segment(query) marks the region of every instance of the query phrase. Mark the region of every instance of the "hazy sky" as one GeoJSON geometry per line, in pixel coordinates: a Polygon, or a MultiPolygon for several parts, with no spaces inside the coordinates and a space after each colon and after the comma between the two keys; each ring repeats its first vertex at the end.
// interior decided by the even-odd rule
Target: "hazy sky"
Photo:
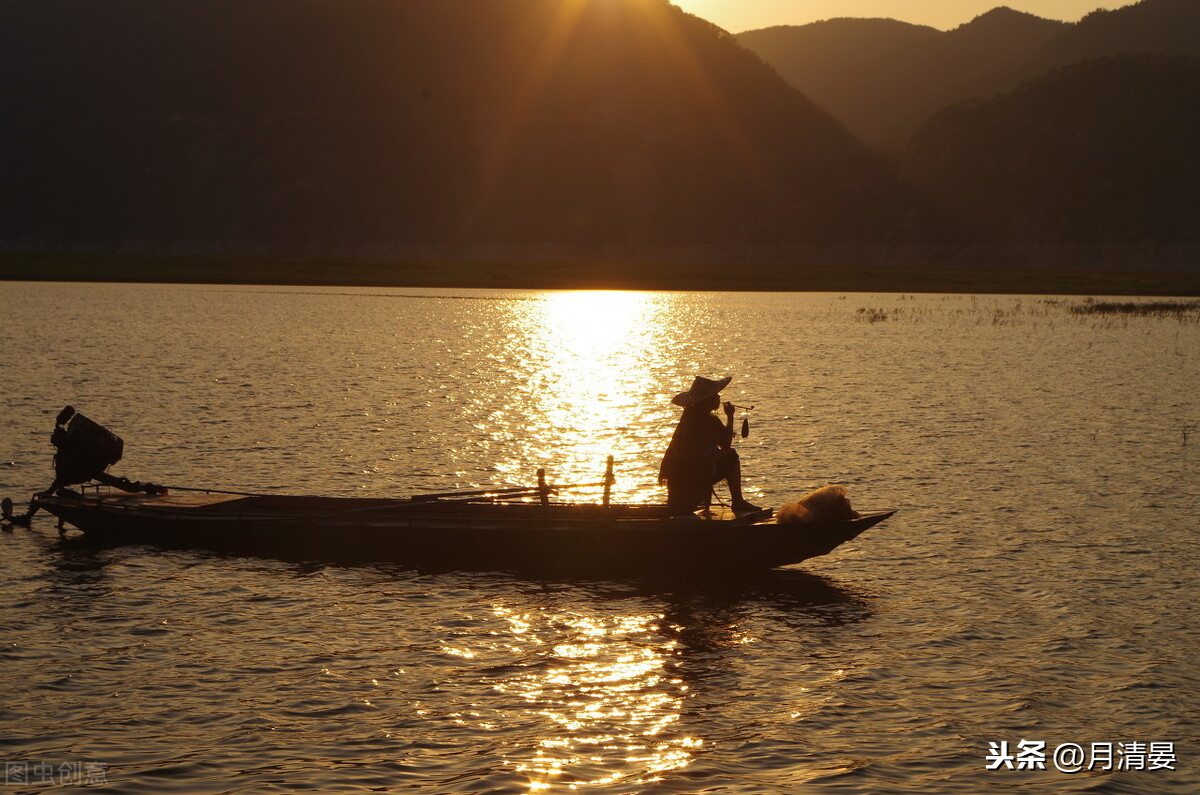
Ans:
{"type": "Polygon", "coordinates": [[[887,17],[912,23],[928,25],[944,30],[956,27],[995,7],[1003,5],[1050,19],[1074,21],[1098,8],[1116,8],[1133,4],[1136,0],[963,0],[671,0],[675,4],[693,14],[704,18],[733,33],[776,25],[797,25],[834,17],[887,17]]]}

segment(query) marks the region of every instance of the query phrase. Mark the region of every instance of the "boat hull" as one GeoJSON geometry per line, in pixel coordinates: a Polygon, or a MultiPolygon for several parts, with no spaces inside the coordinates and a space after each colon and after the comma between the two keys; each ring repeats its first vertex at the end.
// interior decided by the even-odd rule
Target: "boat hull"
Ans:
{"type": "Polygon", "coordinates": [[[307,559],[384,560],[419,566],[476,570],[534,570],[603,575],[685,570],[763,570],[796,563],[828,553],[891,515],[892,511],[867,514],[851,521],[788,525],[746,517],[707,519],[694,516],[668,517],[661,506],[476,503],[459,504],[346,498],[260,497],[237,499],[186,499],[114,493],[42,497],[35,504],[94,539],[307,559]]]}

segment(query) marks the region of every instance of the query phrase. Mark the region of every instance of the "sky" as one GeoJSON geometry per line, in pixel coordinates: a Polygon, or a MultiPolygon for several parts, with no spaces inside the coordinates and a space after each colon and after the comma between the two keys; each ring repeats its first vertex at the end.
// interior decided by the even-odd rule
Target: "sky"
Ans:
{"type": "Polygon", "coordinates": [[[997,6],[1005,6],[1046,18],[1073,22],[1099,8],[1111,9],[1134,4],[1135,0],[980,0],[671,0],[674,4],[733,33],[778,25],[800,25],[824,19],[840,17],[885,17],[946,30],[956,27],[997,6]]]}

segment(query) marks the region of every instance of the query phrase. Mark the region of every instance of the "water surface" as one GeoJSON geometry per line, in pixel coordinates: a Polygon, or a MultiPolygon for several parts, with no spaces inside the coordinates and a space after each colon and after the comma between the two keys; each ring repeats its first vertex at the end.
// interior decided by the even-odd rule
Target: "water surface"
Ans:
{"type": "Polygon", "coordinates": [[[0,492],[22,498],[49,483],[52,416],[68,402],[127,440],[116,474],[168,483],[284,493],[399,495],[485,484],[528,484],[539,466],[563,483],[598,481],[608,454],[616,456],[618,499],[661,500],[653,475],[677,414],[668,401],[697,375],[736,375],[726,397],[755,409],[742,451],[751,498],[775,506],[831,481],[846,484],[858,508],[899,507],[900,514],[831,556],[748,580],[712,582],[534,580],[501,573],[426,573],[398,565],[349,566],[59,542],[49,519],[0,538],[0,658],[6,684],[0,710],[0,755],[7,764],[102,763],[107,784],[31,783],[10,791],[148,792],[708,793],[976,793],[1012,785],[1029,792],[1185,793],[1200,790],[1196,518],[1200,503],[1200,325],[1190,318],[1072,315],[1069,299],[1021,297],[443,291],[6,283],[0,342],[0,492]],[[989,741],[1067,743],[1174,742],[1176,770],[985,771],[989,741]]]}

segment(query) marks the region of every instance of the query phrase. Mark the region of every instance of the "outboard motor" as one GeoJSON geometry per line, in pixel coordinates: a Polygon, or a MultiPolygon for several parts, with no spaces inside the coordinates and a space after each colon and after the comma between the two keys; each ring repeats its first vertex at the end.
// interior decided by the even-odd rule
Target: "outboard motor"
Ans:
{"type": "Polygon", "coordinates": [[[56,426],[50,440],[57,450],[54,461],[55,473],[55,488],[84,483],[97,478],[110,466],[121,460],[123,453],[123,440],[107,429],[74,410],[73,406],[67,406],[56,416],[56,426]]]}
{"type": "MultiPolygon", "coordinates": [[[[72,493],[66,486],[85,483],[92,480],[131,493],[141,492],[152,495],[167,494],[166,487],[150,483],[137,482],[107,474],[106,469],[121,460],[124,446],[122,438],[78,412],[71,406],[67,406],[57,415],[51,441],[56,449],[54,460],[55,480],[47,490],[35,494],[26,513],[17,516],[13,512],[14,506],[11,499],[0,500],[0,527],[7,531],[9,523],[29,527],[32,518],[39,509],[38,499],[72,493]]],[[[59,528],[61,533],[63,525],[60,519],[59,528]]]]}
{"type": "Polygon", "coordinates": [[[106,474],[105,469],[121,460],[123,453],[123,440],[107,429],[67,406],[56,416],[56,426],[50,440],[57,450],[54,461],[55,481],[43,494],[54,494],[70,485],[86,483],[91,480],[129,492],[143,492],[149,494],[166,494],[166,488],[155,484],[134,481],[106,474]]]}

